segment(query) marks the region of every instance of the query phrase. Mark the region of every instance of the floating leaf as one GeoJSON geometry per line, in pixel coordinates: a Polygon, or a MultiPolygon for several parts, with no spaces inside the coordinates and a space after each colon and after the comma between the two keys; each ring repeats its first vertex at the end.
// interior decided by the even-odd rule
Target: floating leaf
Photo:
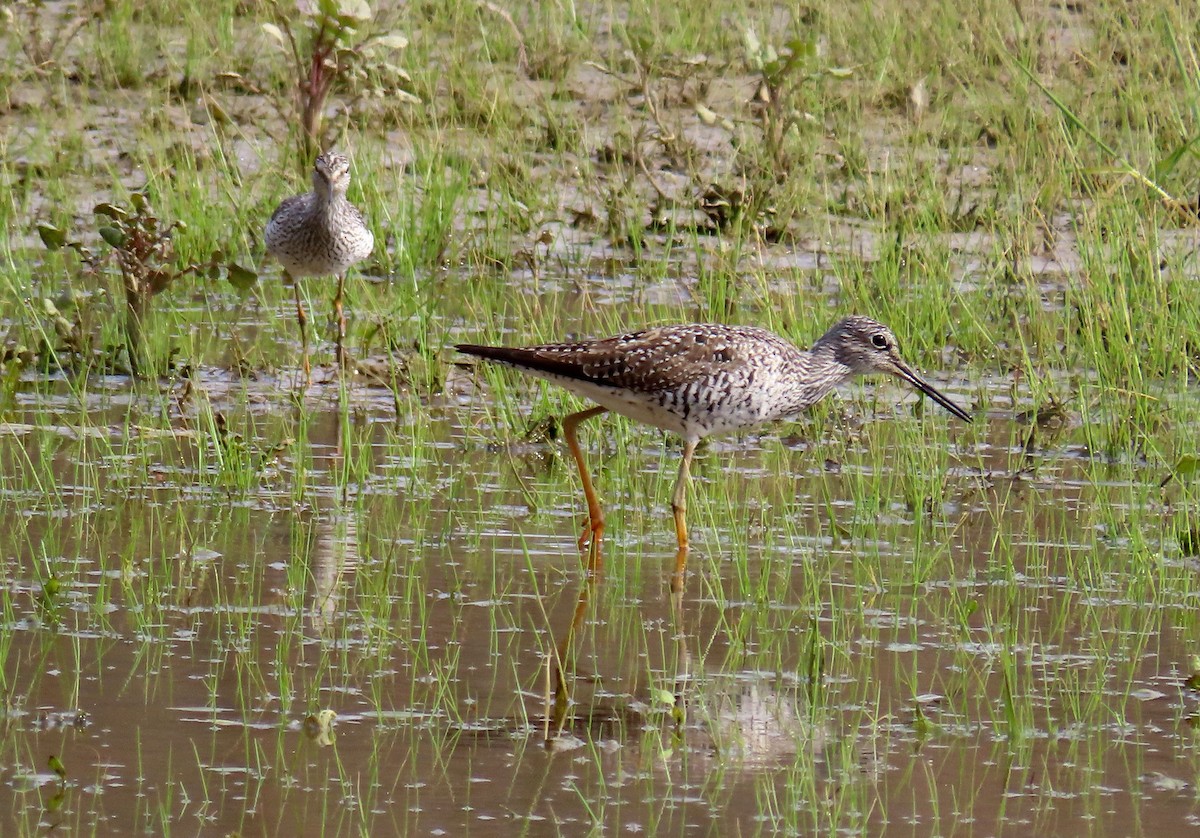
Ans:
{"type": "Polygon", "coordinates": [[[66,779],[66,769],[60,758],[56,755],[51,754],[48,759],[48,767],[61,779],[66,779]]]}
{"type": "Polygon", "coordinates": [[[1190,673],[1184,682],[1187,687],[1194,690],[1200,690],[1200,656],[1192,655],[1189,661],[1190,673]]]}
{"type": "Polygon", "coordinates": [[[546,741],[545,746],[548,751],[552,753],[565,752],[584,747],[587,743],[576,737],[566,734],[561,734],[546,741]]]}
{"type": "Polygon", "coordinates": [[[1148,688],[1142,688],[1131,692],[1131,697],[1137,700],[1145,702],[1156,700],[1166,697],[1166,693],[1148,688]]]}
{"type": "Polygon", "coordinates": [[[102,239],[114,248],[121,248],[125,243],[127,239],[126,235],[120,228],[106,225],[100,227],[98,232],[102,239]]]}
{"type": "Polygon", "coordinates": [[[54,301],[49,298],[43,298],[41,300],[44,313],[50,317],[56,317],[61,316],[60,312],[54,301]]]}
{"type": "Polygon", "coordinates": [[[924,738],[932,731],[933,726],[926,716],[924,712],[923,708],[918,700],[913,709],[914,716],[913,721],[913,727],[914,731],[919,738],[924,738]]]}
{"type": "Polygon", "coordinates": [[[674,706],[676,702],[676,697],[672,691],[665,689],[656,689],[652,691],[652,699],[655,704],[670,706],[674,706]]]}
{"type": "Polygon", "coordinates": [[[227,280],[239,291],[244,293],[249,291],[254,286],[258,279],[258,274],[254,271],[243,267],[235,263],[231,262],[226,265],[226,272],[227,280]]]}
{"type": "Polygon", "coordinates": [[[1160,772],[1153,772],[1141,778],[1146,782],[1152,786],[1155,790],[1165,792],[1181,792],[1187,789],[1189,785],[1187,781],[1179,778],[1171,777],[1160,772]]]}
{"type": "Polygon", "coordinates": [[[40,237],[44,245],[50,250],[58,250],[66,245],[66,233],[54,226],[49,224],[39,224],[37,228],[40,237]]]}
{"type": "Polygon", "coordinates": [[[331,745],[334,739],[333,724],[337,717],[335,712],[329,709],[325,709],[314,715],[307,716],[304,721],[304,733],[319,744],[324,746],[331,745]]]}

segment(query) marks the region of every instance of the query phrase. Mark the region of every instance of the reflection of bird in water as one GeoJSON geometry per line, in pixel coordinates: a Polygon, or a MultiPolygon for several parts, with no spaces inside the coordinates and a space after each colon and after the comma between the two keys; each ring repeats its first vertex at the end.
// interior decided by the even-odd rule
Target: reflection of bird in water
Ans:
{"type": "Polygon", "coordinates": [[[563,420],[564,435],[580,474],[588,507],[588,519],[579,541],[581,551],[590,540],[592,548],[590,570],[598,571],[604,518],[577,439],[577,427],[581,422],[610,410],[684,437],[684,449],[672,502],[678,547],[675,586],[681,583],[688,549],[685,509],[691,459],[700,440],[711,434],[745,430],[766,422],[795,416],[821,399],[837,385],[859,374],[887,373],[910,383],[957,417],[970,422],[969,414],[923,379],[900,356],[894,334],[885,326],[863,316],[850,316],[837,323],[808,350],[801,350],[777,335],[759,328],[710,324],[658,327],[607,339],[523,347],[505,347],[459,344],[458,351],[493,361],[554,382],[600,405],[571,414],[563,420]]]}
{"type": "Polygon", "coordinates": [[[812,720],[812,714],[805,711],[803,693],[799,688],[780,691],[772,680],[751,674],[731,679],[719,678],[690,697],[691,703],[701,705],[700,714],[708,723],[700,727],[700,733],[688,736],[694,746],[708,745],[723,757],[737,755],[746,763],[768,764],[787,761],[803,750],[809,750],[815,757],[824,751],[830,731],[812,720]]]}
{"type": "Polygon", "coordinates": [[[265,240],[268,251],[280,261],[286,273],[292,277],[303,351],[303,360],[306,382],[310,376],[306,325],[307,319],[296,278],[306,276],[337,275],[338,283],[334,304],[338,325],[336,355],[339,367],[343,366],[346,324],[343,303],[346,270],[372,253],[374,238],[361,212],[345,198],[350,179],[350,161],[341,154],[326,152],[317,158],[313,172],[313,191],[285,199],[274,212],[266,227],[265,240]]]}
{"type": "Polygon", "coordinates": [[[336,516],[330,520],[323,519],[317,522],[316,544],[312,564],[313,598],[309,613],[313,629],[322,636],[331,633],[335,627],[335,621],[345,596],[344,581],[348,574],[351,578],[359,563],[359,547],[356,518],[350,516],[336,516]]]}
{"type": "Polygon", "coordinates": [[[729,768],[735,759],[745,766],[773,766],[793,763],[799,753],[820,759],[834,734],[826,723],[811,711],[802,686],[781,684],[776,677],[751,672],[731,675],[705,675],[678,679],[672,688],[653,689],[654,698],[634,702],[615,693],[576,705],[576,715],[570,716],[566,701],[558,696],[549,720],[552,735],[547,741],[563,737],[571,745],[611,730],[645,731],[658,725],[674,726],[682,735],[693,765],[709,757],[729,768]],[[672,710],[664,700],[673,693],[677,705],[672,710]]]}

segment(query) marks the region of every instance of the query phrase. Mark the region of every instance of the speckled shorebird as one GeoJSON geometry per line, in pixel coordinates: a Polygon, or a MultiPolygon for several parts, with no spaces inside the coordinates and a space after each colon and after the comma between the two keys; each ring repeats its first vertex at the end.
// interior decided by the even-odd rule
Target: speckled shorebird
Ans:
{"type": "Polygon", "coordinates": [[[276,209],[266,227],[265,239],[268,252],[279,260],[292,279],[295,292],[298,321],[304,355],[303,360],[306,382],[310,379],[309,357],[306,326],[307,320],[296,277],[337,275],[338,283],[334,304],[338,325],[336,354],[339,370],[343,365],[346,324],[343,307],[345,275],[348,268],[371,254],[374,240],[362,214],[346,197],[350,176],[350,163],[347,157],[334,152],[325,152],[317,158],[313,172],[313,191],[285,199],[276,209]]]}
{"type": "Polygon", "coordinates": [[[704,324],[657,327],[613,338],[516,348],[459,344],[458,351],[493,361],[554,382],[599,404],[567,416],[563,421],[564,435],[579,471],[588,506],[588,519],[578,543],[581,551],[591,542],[589,571],[600,569],[600,545],[604,528],[603,514],[577,439],[577,428],[581,422],[610,410],[682,436],[684,448],[672,502],[678,548],[673,586],[678,591],[686,564],[688,541],[685,515],[690,463],[699,440],[712,434],[745,430],[766,422],[795,416],[827,395],[837,385],[859,374],[887,373],[910,383],[958,418],[970,422],[972,416],[920,377],[900,356],[894,334],[885,326],[861,315],[840,320],[806,352],[767,330],[750,327],[704,324]]]}

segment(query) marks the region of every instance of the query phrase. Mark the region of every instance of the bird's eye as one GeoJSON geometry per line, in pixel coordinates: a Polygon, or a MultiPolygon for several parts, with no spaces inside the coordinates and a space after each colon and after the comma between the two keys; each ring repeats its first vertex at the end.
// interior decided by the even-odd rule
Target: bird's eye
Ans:
{"type": "Polygon", "coordinates": [[[871,339],[873,346],[878,349],[887,349],[889,345],[886,336],[879,334],[874,334],[871,339]]]}

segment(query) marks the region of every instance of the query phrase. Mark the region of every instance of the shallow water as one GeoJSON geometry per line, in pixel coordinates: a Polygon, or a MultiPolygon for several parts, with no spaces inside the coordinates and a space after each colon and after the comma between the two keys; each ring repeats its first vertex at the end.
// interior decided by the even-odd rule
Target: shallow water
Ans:
{"type": "Polygon", "coordinates": [[[690,515],[696,543],[682,600],[674,607],[666,584],[674,548],[667,507],[678,448],[658,434],[606,416],[584,432],[610,516],[604,578],[587,586],[575,545],[581,500],[558,443],[529,440],[502,425],[465,372],[437,403],[403,402],[412,414],[396,418],[391,394],[357,385],[344,415],[329,388],[316,388],[300,411],[257,410],[276,384],[244,384],[205,370],[193,387],[219,412],[247,417],[235,445],[186,404],[163,428],[164,399],[108,378],[81,409],[67,390],[41,389],[2,431],[5,729],[0,797],[9,827],[22,835],[59,826],[108,834],[184,832],[203,834],[429,834],[504,833],[791,834],[1154,834],[1196,822],[1195,692],[1183,687],[1195,628],[1194,562],[1154,544],[1147,489],[1065,437],[1031,457],[998,388],[982,430],[931,413],[921,424],[886,403],[900,392],[883,383],[852,388],[814,419],[745,437],[713,440],[699,456],[690,515]],[[570,645],[565,712],[556,718],[554,662],[584,593],[588,600],[570,645]],[[250,483],[229,461],[251,456],[250,483]],[[300,430],[307,462],[287,443],[300,430]],[[910,474],[914,462],[936,464],[927,476],[910,474]],[[321,711],[337,713],[332,729],[321,729],[321,711]]]}

